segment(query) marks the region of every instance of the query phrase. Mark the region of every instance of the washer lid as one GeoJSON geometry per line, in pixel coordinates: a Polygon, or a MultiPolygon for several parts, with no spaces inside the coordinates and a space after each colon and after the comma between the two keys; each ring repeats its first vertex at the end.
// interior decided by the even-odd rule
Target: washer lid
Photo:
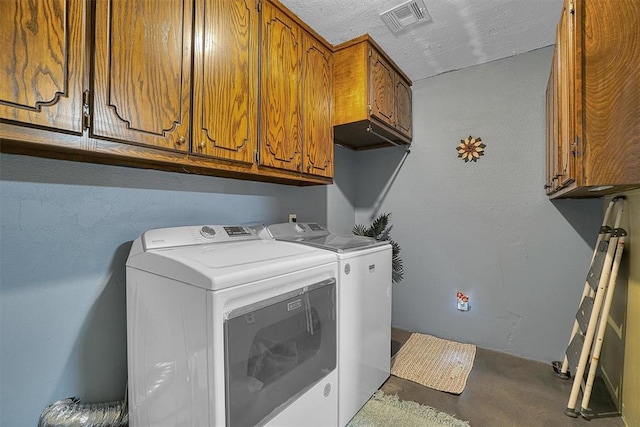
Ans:
{"type": "MultiPolygon", "coordinates": [[[[257,281],[317,266],[335,262],[335,255],[309,247],[271,240],[252,239],[228,240],[221,242],[204,242],[185,244],[186,234],[193,236],[194,228],[199,231],[200,227],[178,227],[183,233],[175,229],[167,229],[166,235],[183,242],[178,246],[168,246],[164,243],[158,248],[144,248],[145,235],[141,236],[133,244],[127,263],[127,267],[141,270],[211,290],[216,290],[257,281]]],[[[161,230],[153,230],[154,241],[163,241],[161,230]]]]}
{"type": "Polygon", "coordinates": [[[352,235],[346,236],[333,233],[316,223],[282,223],[278,224],[269,225],[267,229],[271,236],[277,240],[301,243],[311,246],[329,250],[336,252],[345,252],[385,245],[388,242],[380,242],[370,237],[352,235]]]}

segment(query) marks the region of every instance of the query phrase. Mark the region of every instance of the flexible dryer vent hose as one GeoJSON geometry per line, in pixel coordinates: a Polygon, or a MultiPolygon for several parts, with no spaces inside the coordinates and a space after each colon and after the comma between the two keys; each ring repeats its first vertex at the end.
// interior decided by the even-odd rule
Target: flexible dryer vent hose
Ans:
{"type": "Polygon", "coordinates": [[[45,408],[40,416],[38,427],[124,427],[128,426],[128,413],[127,400],[125,396],[125,400],[113,402],[93,404],[81,404],[79,400],[75,398],[68,398],[53,403],[45,408]]]}

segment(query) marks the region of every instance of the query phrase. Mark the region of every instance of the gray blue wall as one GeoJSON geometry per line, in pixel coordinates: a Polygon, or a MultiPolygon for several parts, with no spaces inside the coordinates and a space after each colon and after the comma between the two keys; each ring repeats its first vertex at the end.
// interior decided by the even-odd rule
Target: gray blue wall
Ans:
{"type": "Polygon", "coordinates": [[[393,224],[392,236],[401,246],[406,278],[393,288],[393,324],[398,327],[465,342],[542,361],[561,359],[566,347],[602,217],[602,200],[570,200],[550,202],[544,193],[545,149],[544,97],[553,48],[544,49],[415,82],[413,90],[414,143],[410,153],[402,165],[403,152],[395,148],[360,153],[356,177],[359,199],[354,203],[357,223],[366,223],[379,212],[392,212],[393,224]],[[475,163],[466,163],[457,156],[456,145],[469,135],[482,137],[487,153],[475,163]],[[456,309],[456,291],[461,291],[470,296],[471,311],[462,313],[456,309]]]}
{"type": "Polygon", "coordinates": [[[356,153],[337,146],[335,185],[304,188],[0,154],[0,427],[34,426],[41,411],[50,402],[74,395],[87,402],[122,399],[126,378],[124,264],[132,240],[149,228],[202,223],[267,223],[285,221],[289,212],[297,212],[299,220],[325,223],[334,230],[348,234],[354,223],[366,223],[379,212],[392,212],[393,236],[401,245],[406,272],[404,281],[394,287],[393,324],[397,326],[544,361],[560,358],[565,347],[601,217],[601,200],[550,202],[544,195],[544,94],[551,57],[550,48],[416,82],[414,88],[414,144],[408,157],[397,147],[356,153]],[[456,157],[456,144],[470,134],[484,138],[487,154],[476,163],[466,164],[456,157]],[[471,312],[463,313],[455,309],[455,292],[459,290],[471,295],[471,312]]]}
{"type": "Polygon", "coordinates": [[[287,213],[296,212],[299,220],[327,223],[327,206],[334,194],[334,187],[319,186],[306,188],[53,160],[14,155],[0,154],[0,421],[2,427],[35,426],[42,408],[53,401],[76,395],[86,403],[122,399],[126,381],[125,264],[132,240],[149,228],[210,223],[252,224],[287,221],[287,213]]]}

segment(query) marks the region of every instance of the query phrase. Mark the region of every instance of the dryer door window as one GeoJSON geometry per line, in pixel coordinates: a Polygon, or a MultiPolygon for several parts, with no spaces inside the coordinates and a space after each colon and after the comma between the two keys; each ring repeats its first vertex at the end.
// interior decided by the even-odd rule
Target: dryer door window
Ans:
{"type": "Polygon", "coordinates": [[[337,343],[336,334],[336,291],[335,280],[329,280],[234,310],[229,315],[225,323],[225,342],[226,414],[227,426],[262,425],[283,410],[286,402],[294,400],[336,368],[337,343]]]}

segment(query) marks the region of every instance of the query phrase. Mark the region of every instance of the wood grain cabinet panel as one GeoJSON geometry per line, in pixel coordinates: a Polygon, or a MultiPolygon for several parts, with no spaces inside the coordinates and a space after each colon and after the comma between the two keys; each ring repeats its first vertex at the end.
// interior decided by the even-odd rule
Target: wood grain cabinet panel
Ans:
{"type": "Polygon", "coordinates": [[[128,142],[181,151],[187,151],[189,147],[191,118],[190,111],[191,87],[192,25],[193,15],[192,2],[187,0],[166,0],[155,2],[143,0],[97,0],[96,4],[93,120],[91,125],[92,135],[128,142]]]}
{"type": "Polygon", "coordinates": [[[640,44],[638,40],[637,18],[640,14],[640,3],[635,0],[565,0],[557,30],[557,42],[547,92],[547,181],[545,185],[550,197],[598,197],[640,186],[640,76],[640,44]]]}
{"type": "Polygon", "coordinates": [[[260,165],[328,178],[333,177],[333,136],[332,79],[333,54],[328,44],[317,37],[278,2],[271,0],[262,3],[262,38],[260,132],[260,165]]]}
{"type": "Polygon", "coordinates": [[[412,139],[412,92],[411,88],[406,81],[396,74],[395,83],[396,120],[396,127],[399,132],[412,139]]]}
{"type": "Polygon", "coordinates": [[[303,81],[302,105],[303,115],[303,146],[304,158],[303,171],[315,175],[333,177],[334,165],[333,134],[332,105],[332,52],[308,34],[304,34],[303,81]]]}
{"type": "Polygon", "coordinates": [[[544,186],[548,195],[576,180],[576,152],[571,150],[572,136],[576,133],[572,128],[574,122],[570,119],[574,114],[575,104],[571,101],[575,95],[572,88],[572,72],[571,59],[573,55],[572,50],[572,45],[567,39],[569,30],[572,26],[571,13],[567,3],[561,13],[561,18],[557,26],[556,41],[548,83],[546,95],[547,153],[547,178],[544,186]]]}
{"type": "Polygon", "coordinates": [[[258,62],[259,58],[258,41],[259,17],[254,0],[236,0],[214,1],[197,0],[195,28],[193,102],[194,153],[247,163],[253,163],[258,138],[257,127],[258,62]]]}
{"type": "Polygon", "coordinates": [[[559,137],[557,141],[558,145],[558,169],[556,173],[558,186],[563,187],[576,181],[577,176],[576,163],[575,118],[577,111],[576,96],[578,95],[574,86],[575,74],[575,57],[576,53],[575,38],[575,31],[572,8],[572,4],[565,3],[557,29],[557,45],[558,60],[557,67],[558,103],[557,108],[559,137]]]}
{"type": "Polygon", "coordinates": [[[395,108],[395,72],[390,65],[378,51],[374,49],[370,49],[370,74],[369,78],[370,82],[369,101],[372,116],[394,128],[396,123],[395,108]]]}
{"type": "Polygon", "coordinates": [[[6,120],[78,133],[82,133],[83,100],[82,96],[85,67],[85,10],[86,4],[84,0],[40,0],[36,1],[2,0],[0,15],[0,38],[3,42],[0,52],[0,120],[6,120]]]}
{"type": "Polygon", "coordinates": [[[558,103],[557,98],[557,83],[556,79],[557,71],[557,46],[553,54],[551,71],[548,80],[546,92],[546,150],[547,154],[546,159],[546,171],[545,188],[548,195],[557,189],[558,169],[558,115],[556,109],[558,103]]]}
{"type": "Polygon", "coordinates": [[[300,103],[301,95],[302,68],[301,59],[303,49],[300,26],[271,3],[267,2],[263,4],[261,91],[261,136],[260,159],[261,165],[296,171],[300,171],[302,164],[302,137],[300,103]]]}

